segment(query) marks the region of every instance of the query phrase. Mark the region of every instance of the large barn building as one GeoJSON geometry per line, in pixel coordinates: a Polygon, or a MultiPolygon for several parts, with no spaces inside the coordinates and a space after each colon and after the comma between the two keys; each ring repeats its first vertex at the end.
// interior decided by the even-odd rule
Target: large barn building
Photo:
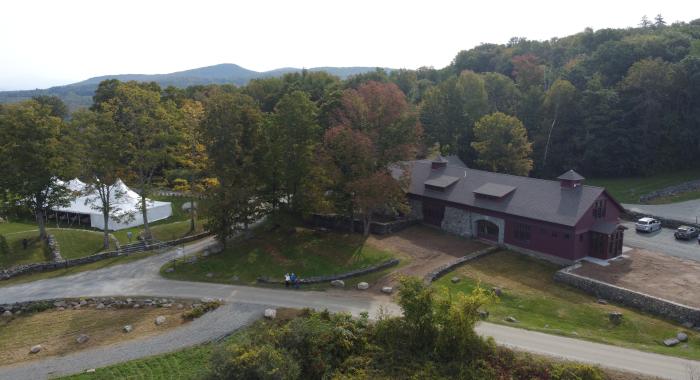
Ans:
{"type": "Polygon", "coordinates": [[[601,259],[607,259],[620,255],[622,250],[624,228],[620,223],[621,206],[604,188],[584,185],[584,178],[573,170],[564,173],[554,181],[482,171],[468,168],[459,159],[439,157],[433,160],[421,160],[407,163],[403,170],[410,170],[410,181],[408,195],[414,217],[422,219],[424,223],[435,226],[457,235],[482,239],[522,252],[536,255],[563,264],[568,264],[588,256],[601,259]]]}

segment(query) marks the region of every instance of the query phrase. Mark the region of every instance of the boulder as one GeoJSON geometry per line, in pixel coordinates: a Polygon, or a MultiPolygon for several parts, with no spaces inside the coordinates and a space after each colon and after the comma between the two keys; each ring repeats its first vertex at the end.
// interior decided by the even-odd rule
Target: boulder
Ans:
{"type": "Polygon", "coordinates": [[[357,284],[357,289],[362,290],[367,290],[369,288],[369,284],[366,282],[361,282],[357,284]]]}
{"type": "Polygon", "coordinates": [[[606,305],[609,303],[606,300],[602,299],[598,299],[597,302],[599,304],[606,305]]]}
{"type": "Polygon", "coordinates": [[[58,307],[57,310],[59,311],[63,311],[66,309],[63,307],[58,307]]]}
{"type": "Polygon", "coordinates": [[[345,286],[345,282],[342,280],[332,280],[330,284],[334,287],[343,287],[345,286]]]}
{"type": "Polygon", "coordinates": [[[682,323],[683,328],[690,329],[694,327],[694,323],[689,321],[682,323]]]}
{"type": "Polygon", "coordinates": [[[55,303],[54,301],[54,306],[58,308],[61,307],[65,308],[67,305],[65,301],[56,301],[55,303]]]}
{"type": "Polygon", "coordinates": [[[126,301],[126,302],[130,304],[130,302],[131,304],[133,300],[131,298],[127,298],[126,301]]]}
{"type": "Polygon", "coordinates": [[[125,333],[131,333],[129,332],[133,331],[133,326],[131,325],[125,325],[124,327],[123,325],[122,331],[125,333]]]}
{"type": "Polygon", "coordinates": [[[451,280],[452,283],[456,283],[460,282],[461,279],[460,278],[455,276],[456,277],[452,277],[451,280]]]}
{"type": "Polygon", "coordinates": [[[483,319],[487,319],[489,316],[489,312],[486,310],[479,310],[478,313],[480,318],[483,319]]]}
{"type": "Polygon", "coordinates": [[[92,373],[96,372],[96,369],[94,368],[90,368],[92,369],[88,369],[84,372],[87,373],[92,373]]]}
{"type": "Polygon", "coordinates": [[[500,297],[501,296],[503,292],[501,288],[497,287],[493,287],[492,290],[493,293],[498,297],[500,297]]]}
{"type": "Polygon", "coordinates": [[[13,313],[11,311],[7,310],[2,313],[3,318],[4,317],[12,317],[13,313]]]}
{"type": "Polygon", "coordinates": [[[101,310],[105,308],[105,305],[103,303],[99,303],[96,305],[96,309],[101,310]]]}
{"type": "Polygon", "coordinates": [[[34,345],[36,346],[32,346],[30,350],[30,353],[35,354],[39,353],[43,348],[41,345],[34,345]]]}
{"type": "Polygon", "coordinates": [[[76,342],[79,344],[82,344],[88,341],[89,340],[89,336],[85,334],[81,334],[76,338],[76,342]]]}
{"type": "Polygon", "coordinates": [[[206,274],[207,279],[208,278],[210,278],[214,277],[214,274],[210,272],[206,274]]]}
{"type": "Polygon", "coordinates": [[[382,287],[381,291],[386,294],[392,294],[393,292],[393,287],[385,286],[386,287],[382,287]]]}
{"type": "Polygon", "coordinates": [[[663,344],[668,347],[672,347],[677,345],[681,342],[677,339],[675,338],[671,338],[663,341],[663,344]]]}
{"type": "Polygon", "coordinates": [[[166,322],[166,317],[161,315],[162,316],[157,316],[155,320],[155,324],[157,325],[161,325],[166,322]]]}
{"type": "Polygon", "coordinates": [[[194,208],[197,209],[197,202],[192,202],[186,201],[188,202],[184,202],[181,207],[183,211],[189,211],[192,207],[193,204],[194,206],[194,208]]]}
{"type": "Polygon", "coordinates": [[[264,317],[268,319],[275,319],[276,317],[276,309],[269,308],[264,310],[264,317]]]}
{"type": "Polygon", "coordinates": [[[681,342],[686,342],[688,340],[688,336],[687,334],[683,332],[679,332],[675,338],[681,342]]]}
{"type": "Polygon", "coordinates": [[[180,303],[179,303],[176,305],[177,309],[183,309],[184,307],[184,305],[180,303]]]}
{"type": "Polygon", "coordinates": [[[619,312],[616,311],[608,313],[608,316],[611,323],[616,324],[616,325],[621,323],[622,322],[623,314],[619,312]]]}
{"type": "Polygon", "coordinates": [[[134,305],[133,303],[133,308],[135,309],[140,308],[141,305],[137,303],[135,303],[134,305]]]}
{"type": "Polygon", "coordinates": [[[515,323],[519,323],[519,322],[515,317],[511,316],[507,316],[505,319],[506,322],[515,323]]]}

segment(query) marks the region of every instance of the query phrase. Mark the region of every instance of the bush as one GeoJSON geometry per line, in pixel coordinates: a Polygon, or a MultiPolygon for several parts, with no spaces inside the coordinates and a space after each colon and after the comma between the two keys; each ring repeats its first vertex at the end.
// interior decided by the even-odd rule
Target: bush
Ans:
{"type": "Polygon", "coordinates": [[[6,238],[4,235],[0,235],[0,254],[9,255],[10,253],[10,248],[6,238]]]}
{"type": "Polygon", "coordinates": [[[257,346],[253,345],[237,346],[215,352],[212,359],[211,379],[250,380],[291,380],[298,379],[300,374],[299,367],[291,355],[284,351],[276,348],[271,345],[266,344],[257,346]]]}
{"type": "Polygon", "coordinates": [[[221,302],[217,300],[209,301],[201,304],[187,311],[182,314],[182,318],[186,320],[193,320],[198,318],[202,316],[206,313],[210,311],[214,310],[221,306],[221,302]]]}
{"type": "Polygon", "coordinates": [[[46,301],[36,301],[38,302],[33,302],[27,306],[26,307],[26,311],[29,313],[34,313],[41,312],[46,310],[51,309],[54,307],[52,302],[46,301]]]}
{"type": "Polygon", "coordinates": [[[553,366],[551,372],[551,378],[554,380],[603,380],[604,376],[600,369],[589,365],[565,363],[566,364],[558,364],[553,366]]]}

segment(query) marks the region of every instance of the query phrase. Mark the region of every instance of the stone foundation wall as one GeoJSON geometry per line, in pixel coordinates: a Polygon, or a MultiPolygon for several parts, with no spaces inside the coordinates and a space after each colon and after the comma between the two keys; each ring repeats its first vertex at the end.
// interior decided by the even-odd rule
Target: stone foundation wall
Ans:
{"type": "Polygon", "coordinates": [[[441,229],[453,234],[464,237],[472,237],[473,235],[470,212],[462,209],[446,206],[443,219],[441,225],[441,229]]]}
{"type": "Polygon", "coordinates": [[[422,201],[417,199],[409,199],[409,205],[411,209],[410,216],[412,219],[423,220],[423,208],[422,201]]]}
{"type": "Polygon", "coordinates": [[[524,248],[510,244],[504,244],[504,247],[510,250],[552,263],[561,266],[568,266],[573,264],[575,262],[572,260],[568,260],[557,256],[551,255],[536,251],[524,248]]]}
{"type": "Polygon", "coordinates": [[[554,278],[555,281],[569,285],[600,298],[631,307],[681,323],[689,322],[700,326],[700,309],[684,305],[642,293],[571,273],[577,266],[575,265],[556,272],[554,278]]]}

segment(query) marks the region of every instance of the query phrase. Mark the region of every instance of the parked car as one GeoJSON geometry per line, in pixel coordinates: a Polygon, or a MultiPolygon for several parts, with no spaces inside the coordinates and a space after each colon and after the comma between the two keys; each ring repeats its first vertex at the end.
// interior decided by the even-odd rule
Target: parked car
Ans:
{"type": "Polygon", "coordinates": [[[635,224],[635,229],[640,232],[653,232],[661,229],[661,222],[655,218],[645,217],[638,220],[635,224]]]}
{"type": "Polygon", "coordinates": [[[696,238],[700,235],[700,231],[697,228],[688,226],[682,226],[678,227],[674,234],[674,238],[681,240],[689,240],[695,238],[696,238]]]}

